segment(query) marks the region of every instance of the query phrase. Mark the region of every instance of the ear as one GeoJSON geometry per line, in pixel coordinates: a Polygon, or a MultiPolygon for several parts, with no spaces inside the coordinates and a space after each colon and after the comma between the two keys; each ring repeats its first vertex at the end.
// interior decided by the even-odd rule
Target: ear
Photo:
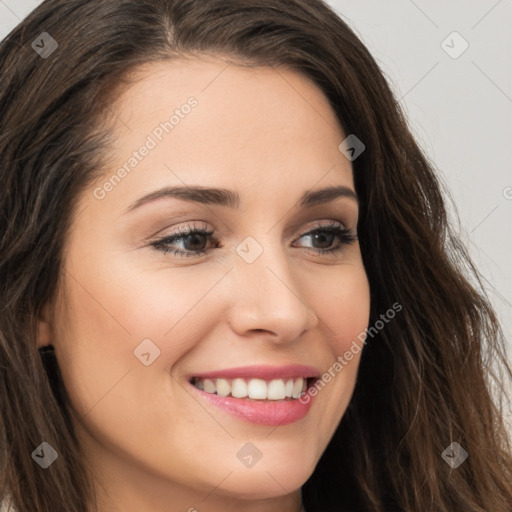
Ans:
{"type": "Polygon", "coordinates": [[[37,334],[37,347],[38,349],[51,344],[52,342],[51,330],[50,317],[50,311],[48,305],[45,305],[42,312],[38,317],[37,334]]]}

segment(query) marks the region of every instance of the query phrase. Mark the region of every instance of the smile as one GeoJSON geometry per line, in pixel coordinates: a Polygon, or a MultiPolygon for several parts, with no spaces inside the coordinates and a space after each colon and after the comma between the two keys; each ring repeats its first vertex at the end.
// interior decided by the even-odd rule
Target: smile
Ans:
{"type": "Polygon", "coordinates": [[[298,378],[274,379],[267,381],[257,378],[243,378],[227,379],[223,378],[215,379],[209,379],[193,378],[191,383],[199,389],[207,393],[214,394],[222,397],[247,398],[255,400],[274,400],[274,401],[298,398],[302,392],[306,392],[308,385],[308,379],[300,377],[298,378]]]}
{"type": "Polygon", "coordinates": [[[299,421],[307,415],[313,403],[313,398],[305,402],[300,400],[301,395],[319,379],[320,372],[316,368],[302,365],[289,365],[280,367],[270,366],[261,366],[243,367],[204,373],[200,375],[189,376],[188,380],[191,390],[199,396],[206,404],[243,421],[259,425],[266,425],[271,426],[286,425],[299,421]]]}

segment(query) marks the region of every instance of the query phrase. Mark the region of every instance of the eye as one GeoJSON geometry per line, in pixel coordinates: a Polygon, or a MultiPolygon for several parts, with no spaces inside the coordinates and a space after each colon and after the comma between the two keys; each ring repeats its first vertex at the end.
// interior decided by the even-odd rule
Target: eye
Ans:
{"type": "MultiPolygon", "coordinates": [[[[215,248],[220,247],[218,239],[214,235],[215,231],[202,228],[198,228],[195,224],[192,226],[186,226],[182,228],[176,233],[162,238],[151,243],[150,245],[165,254],[172,252],[174,256],[185,257],[193,257],[200,256],[208,252],[208,242],[211,242],[215,248]],[[183,248],[176,248],[177,243],[181,244],[183,248]]],[[[349,229],[336,222],[332,222],[327,224],[321,225],[301,235],[298,240],[305,238],[309,238],[313,244],[318,244],[323,247],[317,248],[305,248],[316,255],[333,254],[343,250],[348,245],[352,244],[357,240],[357,236],[349,229]],[[332,248],[332,245],[337,238],[339,243],[332,248]]]]}
{"type": "Polygon", "coordinates": [[[195,224],[180,228],[177,233],[160,239],[150,245],[166,254],[172,252],[175,256],[186,257],[192,257],[199,256],[207,252],[204,242],[210,240],[217,244],[217,242],[213,235],[214,235],[214,231],[203,228],[197,228],[195,224]],[[185,245],[185,249],[173,249],[168,246],[170,246],[178,241],[185,245]]]}
{"type": "Polygon", "coordinates": [[[351,245],[357,240],[357,236],[349,229],[335,222],[321,225],[303,234],[299,238],[309,237],[314,244],[317,243],[324,247],[309,249],[307,250],[316,254],[335,254],[344,249],[347,245],[351,245]],[[339,239],[339,244],[332,247],[334,239],[339,239]]]}

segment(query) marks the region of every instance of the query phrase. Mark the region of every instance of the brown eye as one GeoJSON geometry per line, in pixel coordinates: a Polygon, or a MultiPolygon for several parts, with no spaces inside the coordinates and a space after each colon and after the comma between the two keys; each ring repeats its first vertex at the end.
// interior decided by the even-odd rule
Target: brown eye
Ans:
{"type": "Polygon", "coordinates": [[[188,226],[186,226],[175,234],[161,238],[150,245],[166,254],[170,252],[177,256],[184,257],[189,257],[198,256],[207,253],[208,240],[215,242],[213,238],[214,231],[188,226]],[[182,243],[182,248],[175,248],[178,242],[182,243]]]}
{"type": "Polygon", "coordinates": [[[310,237],[313,245],[312,251],[321,254],[332,254],[342,250],[348,245],[352,244],[357,240],[357,236],[349,229],[335,223],[318,227],[302,235],[300,238],[310,237]],[[333,247],[331,247],[336,239],[338,239],[339,243],[333,247]]]}

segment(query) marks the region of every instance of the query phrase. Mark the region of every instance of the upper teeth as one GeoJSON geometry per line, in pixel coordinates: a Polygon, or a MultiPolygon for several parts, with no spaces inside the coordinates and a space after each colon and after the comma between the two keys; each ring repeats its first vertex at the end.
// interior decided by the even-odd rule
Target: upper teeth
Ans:
{"type": "Polygon", "coordinates": [[[236,398],[243,398],[247,397],[252,399],[271,400],[283,400],[286,398],[298,398],[302,392],[307,390],[307,379],[303,378],[287,379],[275,379],[270,381],[266,381],[258,378],[248,379],[241,378],[229,379],[220,378],[218,379],[194,379],[193,384],[198,388],[206,392],[225,397],[229,395],[236,398]]]}

